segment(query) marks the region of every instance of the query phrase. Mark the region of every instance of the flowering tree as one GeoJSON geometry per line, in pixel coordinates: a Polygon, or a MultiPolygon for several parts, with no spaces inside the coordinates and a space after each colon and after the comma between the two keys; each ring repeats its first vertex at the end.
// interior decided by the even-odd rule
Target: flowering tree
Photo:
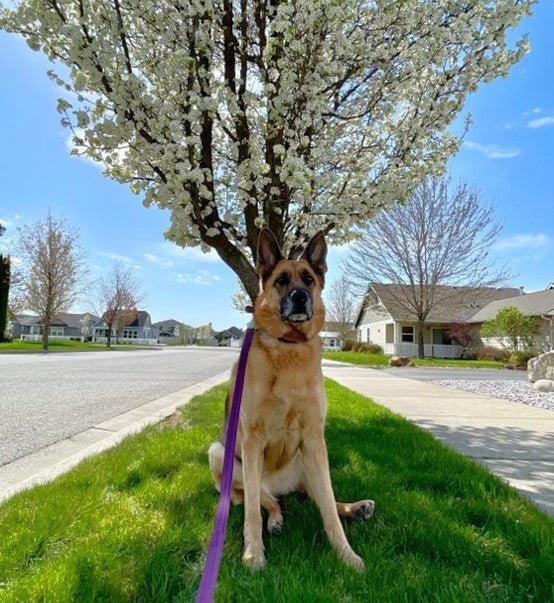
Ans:
{"type": "Polygon", "coordinates": [[[74,129],[75,152],[104,163],[105,173],[144,195],[145,203],[171,209],[172,223],[166,235],[178,244],[212,246],[238,276],[252,299],[258,292],[254,265],[259,228],[269,226],[288,255],[296,255],[316,230],[331,232],[335,242],[347,240],[352,225],[364,223],[383,207],[403,197],[424,174],[440,172],[460,141],[445,130],[462,108],[466,95],[482,83],[504,75],[527,51],[525,39],[509,48],[504,33],[529,13],[533,0],[452,0],[445,2],[426,0],[310,0],[32,0],[21,0],[14,9],[0,9],[0,28],[23,35],[31,47],[64,65],[50,76],[68,92],[58,105],[64,124],[74,129]]]}

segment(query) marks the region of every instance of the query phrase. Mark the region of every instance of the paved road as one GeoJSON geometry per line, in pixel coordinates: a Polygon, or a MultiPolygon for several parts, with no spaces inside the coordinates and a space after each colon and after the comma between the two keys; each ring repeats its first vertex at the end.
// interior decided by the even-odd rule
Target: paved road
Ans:
{"type": "Polygon", "coordinates": [[[143,351],[0,355],[0,466],[63,439],[84,431],[92,426],[150,401],[206,379],[229,368],[237,357],[237,351],[226,348],[168,348],[143,351]]]}
{"type": "Polygon", "coordinates": [[[457,380],[461,379],[470,381],[475,380],[506,380],[527,381],[527,371],[521,370],[481,369],[470,369],[468,368],[460,369],[417,367],[403,367],[401,368],[390,367],[381,369],[385,373],[398,377],[427,381],[457,380]]]}

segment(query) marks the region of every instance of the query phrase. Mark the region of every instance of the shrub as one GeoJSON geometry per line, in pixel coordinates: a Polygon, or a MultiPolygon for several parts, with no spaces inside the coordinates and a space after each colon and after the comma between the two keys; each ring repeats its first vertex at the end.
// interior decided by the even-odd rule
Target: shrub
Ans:
{"type": "Polygon", "coordinates": [[[491,346],[487,346],[478,351],[478,359],[483,360],[504,362],[508,361],[509,353],[505,350],[491,346]]]}
{"type": "Polygon", "coordinates": [[[383,348],[377,344],[371,343],[356,342],[350,341],[345,341],[342,347],[342,351],[353,351],[372,354],[383,354],[383,348]]]}
{"type": "Polygon", "coordinates": [[[383,354],[384,352],[383,348],[379,345],[374,343],[369,343],[371,344],[366,344],[368,349],[367,350],[369,353],[374,354],[383,354]]]}
{"type": "Polygon", "coordinates": [[[531,350],[527,350],[523,352],[515,352],[509,355],[507,362],[507,366],[515,368],[523,369],[527,369],[527,362],[537,354],[531,350]]]}
{"type": "Polygon", "coordinates": [[[351,340],[347,340],[343,342],[342,347],[342,351],[352,351],[357,343],[357,342],[351,340]]]}

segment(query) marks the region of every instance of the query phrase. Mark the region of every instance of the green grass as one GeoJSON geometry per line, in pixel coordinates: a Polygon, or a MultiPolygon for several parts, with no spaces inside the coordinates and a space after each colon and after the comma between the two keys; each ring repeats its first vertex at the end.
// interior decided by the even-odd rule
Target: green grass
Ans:
{"type": "MultiPolygon", "coordinates": [[[[48,352],[96,351],[103,351],[111,349],[122,350],[127,350],[146,349],[145,347],[130,345],[113,345],[108,349],[105,344],[65,340],[51,339],[49,342],[48,352]]],[[[40,352],[44,352],[42,345],[42,341],[21,341],[18,340],[10,342],[0,342],[0,353],[40,352]]]]}
{"type": "MultiPolygon", "coordinates": [[[[343,566],[328,544],[318,512],[312,503],[295,494],[284,498],[285,525],[281,536],[264,535],[268,562],[266,571],[252,573],[241,565],[243,507],[232,507],[216,596],[218,602],[380,602],[505,603],[531,601],[542,603],[554,600],[554,522],[481,467],[451,451],[412,424],[335,383],[327,382],[329,405],[327,437],[335,492],[340,499],[375,498],[377,514],[365,524],[347,524],[346,531],[353,548],[366,560],[367,570],[360,574],[343,566]]],[[[207,464],[206,447],[218,436],[226,388],[221,386],[196,399],[169,420],[123,442],[117,448],[85,462],[55,482],[16,496],[0,507],[0,602],[193,602],[218,502],[207,464]]]]}
{"type": "MultiPolygon", "coordinates": [[[[389,356],[381,354],[370,354],[366,352],[346,351],[325,351],[323,354],[324,358],[357,365],[372,366],[388,366],[389,360],[389,356]]],[[[422,359],[412,357],[411,361],[415,366],[428,367],[470,368],[490,368],[501,369],[505,367],[502,362],[475,360],[426,358],[422,359]]]]}
{"type": "Polygon", "coordinates": [[[382,354],[371,354],[366,352],[346,351],[324,351],[323,354],[324,358],[357,365],[372,366],[387,366],[389,361],[389,357],[382,354]]]}
{"type": "Polygon", "coordinates": [[[412,358],[412,362],[417,366],[428,367],[438,367],[461,368],[484,368],[501,369],[505,368],[503,362],[480,360],[452,359],[430,358],[418,359],[420,358],[412,358]]]}

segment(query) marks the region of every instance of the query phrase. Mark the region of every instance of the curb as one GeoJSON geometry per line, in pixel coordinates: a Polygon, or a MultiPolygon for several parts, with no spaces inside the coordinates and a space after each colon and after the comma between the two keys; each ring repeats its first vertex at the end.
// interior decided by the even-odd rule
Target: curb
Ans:
{"type": "Polygon", "coordinates": [[[189,386],[109,419],[75,435],[50,445],[38,451],[15,460],[0,467],[0,503],[17,493],[40,484],[44,484],[67,472],[85,459],[115,446],[128,436],[136,434],[149,425],[157,423],[174,413],[178,408],[184,406],[195,396],[203,393],[230,378],[230,370],[226,370],[206,380],[189,386]]]}

